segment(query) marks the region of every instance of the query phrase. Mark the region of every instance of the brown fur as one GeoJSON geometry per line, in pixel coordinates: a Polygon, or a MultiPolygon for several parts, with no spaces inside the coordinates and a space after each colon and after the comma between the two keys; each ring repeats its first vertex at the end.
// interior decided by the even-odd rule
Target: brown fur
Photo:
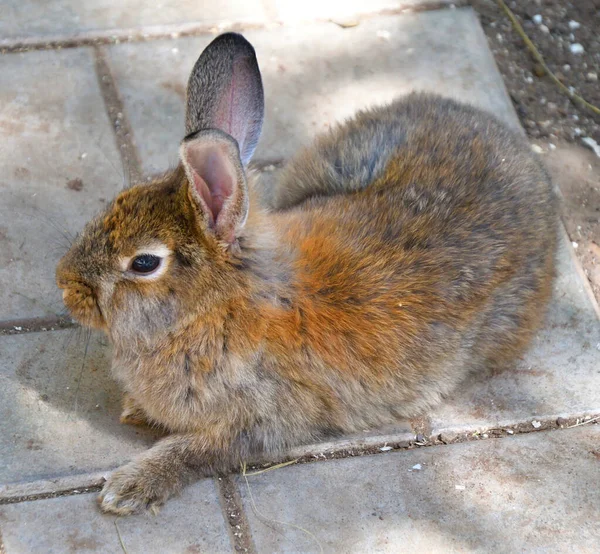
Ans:
{"type": "Polygon", "coordinates": [[[555,244],[555,209],[549,180],[525,141],[479,110],[431,95],[411,95],[386,107],[364,112],[324,137],[290,163],[275,195],[271,212],[257,205],[259,183],[247,175],[248,220],[231,242],[207,226],[182,166],[149,185],[136,186],[120,194],[104,213],[90,223],[57,268],[57,280],[72,314],[86,325],[106,330],[114,346],[113,371],[134,403],[126,406],[137,422],[144,418],[174,433],[110,477],[100,497],[102,510],[123,514],[158,505],[198,475],[231,468],[251,454],[274,451],[331,434],[357,430],[417,414],[438,402],[471,372],[511,363],[524,349],[540,321],[551,290],[555,244]],[[126,277],[117,261],[157,239],[173,252],[164,276],[148,283],[126,277]]]}

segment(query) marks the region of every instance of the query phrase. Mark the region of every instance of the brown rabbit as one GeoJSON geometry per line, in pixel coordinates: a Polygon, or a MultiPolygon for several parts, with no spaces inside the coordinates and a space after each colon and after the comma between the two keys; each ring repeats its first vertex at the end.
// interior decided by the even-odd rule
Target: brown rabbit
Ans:
{"type": "Polygon", "coordinates": [[[57,281],[69,310],[82,324],[105,330],[114,346],[113,372],[127,393],[126,414],[166,427],[172,434],[109,477],[100,495],[101,509],[121,515],[158,506],[187,483],[204,474],[232,469],[245,457],[418,414],[451,392],[469,373],[511,363],[521,353],[541,319],[551,290],[556,237],[554,201],[549,180],[524,139],[477,109],[431,95],[414,93],[385,107],[365,111],[319,139],[289,164],[273,199],[271,212],[258,206],[258,184],[246,168],[258,140],[263,118],[263,90],[253,47],[239,34],[226,34],[215,39],[199,57],[189,80],[186,123],[188,135],[181,144],[179,167],[152,183],[124,190],[101,215],[89,223],[57,268],[57,281]]]}

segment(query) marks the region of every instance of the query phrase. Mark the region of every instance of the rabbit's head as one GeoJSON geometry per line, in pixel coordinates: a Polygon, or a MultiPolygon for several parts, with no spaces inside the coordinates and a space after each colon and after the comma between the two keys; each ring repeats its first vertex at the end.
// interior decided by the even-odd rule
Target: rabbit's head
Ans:
{"type": "Polygon", "coordinates": [[[88,224],[58,265],[56,273],[57,284],[63,291],[64,302],[74,318],[86,326],[103,329],[112,336],[129,335],[148,337],[169,329],[189,316],[206,310],[223,295],[235,270],[236,256],[249,208],[249,192],[245,168],[256,146],[261,130],[264,109],[262,83],[253,47],[240,35],[229,33],[218,37],[206,48],[193,68],[188,84],[186,118],[186,136],[180,147],[180,164],[178,168],[150,184],[135,186],[120,193],[107,209],[88,224]]]}

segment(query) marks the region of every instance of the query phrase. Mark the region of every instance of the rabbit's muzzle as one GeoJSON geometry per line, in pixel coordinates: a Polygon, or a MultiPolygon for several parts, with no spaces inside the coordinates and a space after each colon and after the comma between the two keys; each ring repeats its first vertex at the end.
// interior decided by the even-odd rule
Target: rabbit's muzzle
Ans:
{"type": "Polygon", "coordinates": [[[63,301],[71,316],[84,326],[100,329],[106,329],[106,323],[99,308],[93,289],[84,283],[77,281],[63,279],[57,274],[57,286],[63,290],[63,301]]]}

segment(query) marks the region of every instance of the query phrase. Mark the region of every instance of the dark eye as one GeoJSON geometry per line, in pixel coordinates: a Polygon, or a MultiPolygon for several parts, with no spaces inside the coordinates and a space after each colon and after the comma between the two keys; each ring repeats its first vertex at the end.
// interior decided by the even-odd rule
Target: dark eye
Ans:
{"type": "Polygon", "coordinates": [[[136,273],[143,274],[148,274],[154,272],[159,266],[161,262],[161,258],[160,257],[148,254],[142,254],[134,258],[131,264],[131,270],[136,273]]]}

